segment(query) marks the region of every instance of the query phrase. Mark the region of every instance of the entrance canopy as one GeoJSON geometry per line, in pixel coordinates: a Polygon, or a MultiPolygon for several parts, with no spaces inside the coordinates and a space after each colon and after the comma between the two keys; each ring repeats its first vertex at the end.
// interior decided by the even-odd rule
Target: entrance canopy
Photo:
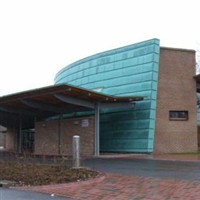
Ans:
{"type": "Polygon", "coordinates": [[[102,107],[111,106],[122,106],[126,103],[133,103],[134,101],[138,101],[143,99],[143,97],[121,97],[111,96],[80,88],[70,85],[63,84],[61,85],[55,85],[27,91],[0,97],[0,113],[18,114],[22,115],[44,117],[48,117],[53,116],[59,114],[69,113],[79,111],[83,111],[92,110],[95,108],[95,104],[99,101],[102,105],[102,107]]]}
{"type": "Polygon", "coordinates": [[[63,84],[61,85],[55,85],[22,92],[5,96],[0,97],[0,125],[7,127],[13,127],[20,126],[21,129],[26,128],[34,127],[34,123],[36,119],[40,120],[51,117],[56,116],[78,112],[87,111],[94,111],[95,115],[95,120],[96,150],[97,155],[99,150],[98,148],[99,126],[99,114],[101,108],[115,108],[115,107],[123,109],[133,107],[135,101],[143,100],[143,97],[127,97],[111,96],[77,87],[70,85],[63,84]]]}

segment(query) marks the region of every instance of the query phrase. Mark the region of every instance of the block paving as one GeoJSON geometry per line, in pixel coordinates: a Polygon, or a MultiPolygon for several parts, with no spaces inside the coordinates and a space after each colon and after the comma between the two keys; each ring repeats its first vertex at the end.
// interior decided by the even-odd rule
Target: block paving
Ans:
{"type": "MultiPolygon", "coordinates": [[[[196,200],[200,199],[200,182],[195,180],[184,180],[168,178],[160,178],[137,176],[131,176],[119,174],[104,173],[99,177],[90,180],[71,183],[41,186],[27,187],[29,186],[20,187],[17,189],[28,190],[68,197],[78,200],[143,200],[174,200],[178,199],[185,200],[196,200]]],[[[185,157],[184,160],[195,161],[194,157],[185,157]]],[[[170,159],[175,160],[179,159],[175,156],[170,159]]],[[[168,159],[169,160],[169,157],[163,157],[164,160],[168,159]]],[[[196,161],[200,160],[198,157],[196,161]]],[[[161,157],[158,158],[161,159],[161,157]]]]}
{"type": "Polygon", "coordinates": [[[196,181],[192,181],[171,179],[166,179],[147,177],[143,177],[131,176],[115,174],[107,174],[95,179],[86,181],[73,183],[42,186],[26,187],[21,187],[20,189],[33,191],[69,197],[73,199],[82,200],[139,200],[143,199],[148,200],[173,200],[177,199],[186,200],[196,200],[200,199],[200,182],[196,181]]]}

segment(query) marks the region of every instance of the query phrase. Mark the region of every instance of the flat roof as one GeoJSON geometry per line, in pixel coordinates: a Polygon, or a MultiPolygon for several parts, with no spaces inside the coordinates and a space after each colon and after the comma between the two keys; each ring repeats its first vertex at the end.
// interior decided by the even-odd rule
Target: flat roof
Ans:
{"type": "Polygon", "coordinates": [[[166,50],[181,51],[186,51],[195,53],[196,51],[192,49],[179,48],[171,47],[165,47],[161,46],[160,49],[165,49],[163,50],[167,49],[166,50]]]}

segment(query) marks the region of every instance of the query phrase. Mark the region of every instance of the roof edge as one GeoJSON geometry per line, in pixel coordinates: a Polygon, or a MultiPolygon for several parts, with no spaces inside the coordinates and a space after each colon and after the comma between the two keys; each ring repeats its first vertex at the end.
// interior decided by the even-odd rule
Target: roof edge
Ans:
{"type": "Polygon", "coordinates": [[[160,49],[164,49],[178,51],[183,51],[196,52],[194,49],[189,49],[181,48],[167,47],[162,47],[161,45],[160,49]]]}

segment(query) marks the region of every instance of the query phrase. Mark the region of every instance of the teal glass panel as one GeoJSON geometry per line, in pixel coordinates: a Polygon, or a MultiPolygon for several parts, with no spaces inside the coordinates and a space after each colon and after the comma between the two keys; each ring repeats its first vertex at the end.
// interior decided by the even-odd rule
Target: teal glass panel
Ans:
{"type": "Polygon", "coordinates": [[[100,132],[100,151],[117,152],[153,152],[154,137],[155,129],[155,117],[157,101],[157,93],[159,69],[160,48],[158,39],[150,40],[111,50],[94,55],[83,59],[71,64],[58,72],[55,78],[55,84],[65,83],[83,87],[87,89],[95,90],[101,88],[101,92],[109,95],[126,96],[143,96],[145,100],[137,102],[133,110],[127,110],[122,112],[122,109],[117,110],[105,109],[101,111],[100,132]]]}

